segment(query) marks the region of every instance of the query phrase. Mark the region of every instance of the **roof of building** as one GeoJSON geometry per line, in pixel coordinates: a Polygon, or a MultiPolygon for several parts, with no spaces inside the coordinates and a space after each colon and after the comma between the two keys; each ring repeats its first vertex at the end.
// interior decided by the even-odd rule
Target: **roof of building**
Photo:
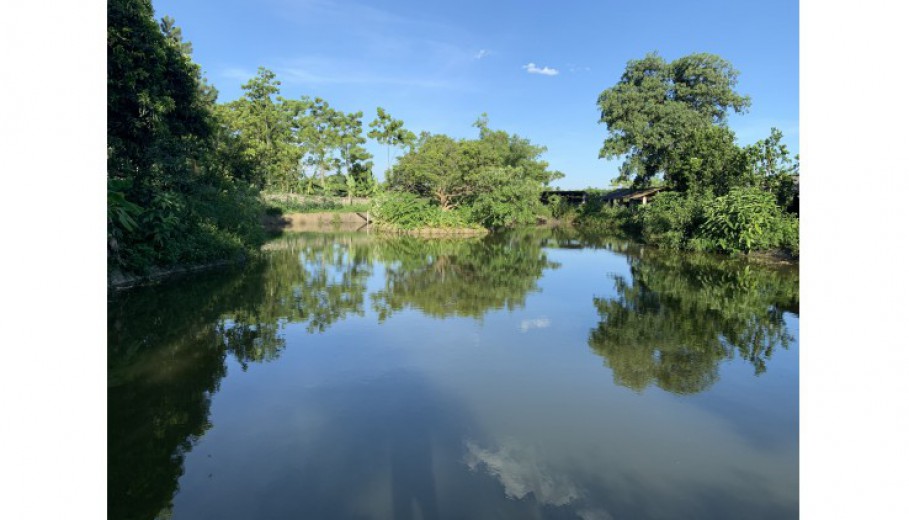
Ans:
{"type": "Polygon", "coordinates": [[[610,192],[603,195],[603,200],[607,202],[613,200],[625,200],[623,199],[634,200],[639,199],[667,189],[666,187],[651,187],[642,189],[622,188],[610,192]]]}

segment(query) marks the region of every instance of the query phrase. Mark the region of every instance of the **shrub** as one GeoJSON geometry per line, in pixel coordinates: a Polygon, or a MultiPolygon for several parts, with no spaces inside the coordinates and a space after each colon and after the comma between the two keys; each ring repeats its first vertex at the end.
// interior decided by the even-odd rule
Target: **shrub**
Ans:
{"type": "Polygon", "coordinates": [[[780,232],[780,246],[789,251],[795,257],[799,257],[799,219],[795,216],[791,214],[785,214],[781,217],[779,226],[780,232]]]}
{"type": "Polygon", "coordinates": [[[557,195],[550,195],[547,199],[547,208],[551,217],[555,219],[568,221],[576,219],[577,214],[577,209],[562,197],[557,195]]]}
{"type": "Polygon", "coordinates": [[[645,242],[662,247],[674,249],[682,249],[687,248],[697,229],[703,220],[704,199],[693,195],[674,192],[665,192],[654,198],[651,204],[639,207],[636,212],[636,219],[640,227],[641,235],[645,242]]]}
{"type": "MultiPolygon", "coordinates": [[[[735,188],[725,195],[712,200],[705,205],[704,212],[704,221],[699,229],[699,234],[709,241],[715,249],[726,252],[749,252],[753,250],[768,249],[779,246],[783,240],[783,229],[792,223],[785,223],[780,209],[771,193],[757,188],[735,188]]],[[[791,230],[785,232],[791,234],[791,230]]]]}
{"type": "Polygon", "coordinates": [[[601,203],[593,205],[589,202],[582,207],[576,223],[585,233],[619,234],[638,236],[639,227],[632,209],[624,206],[606,206],[601,203]],[[594,212],[590,207],[599,208],[594,212]]]}
{"type": "Polygon", "coordinates": [[[472,202],[467,213],[471,221],[481,224],[488,228],[499,228],[533,224],[536,220],[536,216],[543,211],[542,205],[539,199],[540,191],[539,184],[531,180],[508,180],[509,173],[505,168],[489,174],[491,180],[487,191],[480,193],[472,202]]]}
{"type": "Polygon", "coordinates": [[[410,230],[425,227],[440,227],[444,228],[467,227],[471,226],[463,211],[457,210],[443,211],[439,206],[431,204],[429,200],[408,192],[386,192],[374,198],[371,207],[370,212],[378,222],[400,229],[410,230]]]}

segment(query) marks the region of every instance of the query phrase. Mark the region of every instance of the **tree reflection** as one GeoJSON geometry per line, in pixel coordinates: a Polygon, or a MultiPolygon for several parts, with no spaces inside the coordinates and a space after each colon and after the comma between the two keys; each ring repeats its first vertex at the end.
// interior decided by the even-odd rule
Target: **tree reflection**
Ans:
{"type": "Polygon", "coordinates": [[[110,518],[144,520],[167,516],[182,473],[184,456],[210,427],[208,420],[211,396],[217,391],[221,380],[226,375],[225,360],[227,350],[222,332],[213,325],[234,302],[256,291],[255,287],[261,280],[261,270],[252,268],[244,274],[236,272],[211,274],[195,278],[191,284],[172,284],[165,286],[132,290],[111,300],[108,306],[108,514],[110,518]]]}
{"type": "Polygon", "coordinates": [[[364,316],[368,280],[376,265],[385,264],[386,285],[370,296],[381,320],[406,307],[416,307],[433,316],[480,316],[492,309],[520,306],[546,268],[552,268],[538,242],[529,237],[499,238],[476,241],[444,241],[394,237],[379,238],[362,235],[295,235],[270,243],[268,254],[243,269],[194,277],[191,283],[174,283],[130,291],[110,299],[108,313],[108,395],[109,517],[147,519],[168,516],[187,452],[211,426],[208,421],[210,401],[226,372],[226,356],[233,355],[242,366],[277,359],[285,347],[284,329],[290,324],[301,324],[309,333],[318,333],[350,315],[364,316]]]}
{"type": "Polygon", "coordinates": [[[304,235],[299,237],[292,236],[270,244],[270,251],[266,258],[267,265],[263,288],[264,298],[252,306],[247,306],[230,316],[234,324],[275,324],[281,322],[303,323],[308,332],[323,332],[334,323],[350,315],[363,316],[367,278],[373,273],[368,237],[364,235],[304,235]]]}
{"type": "MultiPolygon", "coordinates": [[[[783,321],[783,312],[798,310],[797,274],[751,267],[740,262],[698,256],[654,254],[626,241],[592,239],[565,230],[516,232],[466,240],[431,240],[409,237],[375,237],[362,234],[289,236],[269,244],[270,252],[242,269],[193,277],[192,283],[175,283],[130,291],[111,299],[108,310],[108,404],[109,517],[147,519],[167,516],[183,470],[184,456],[209,428],[210,401],[226,374],[226,358],[233,355],[242,366],[277,359],[285,347],[285,331],[291,324],[317,335],[342,320],[375,311],[380,322],[407,308],[436,317],[481,317],[492,310],[521,308],[545,270],[559,267],[546,255],[546,247],[601,247],[625,254],[631,265],[631,278],[615,277],[616,298],[594,298],[602,321],[590,332],[589,345],[612,368],[617,382],[639,391],[652,384],[676,393],[695,393],[716,382],[719,362],[738,356],[750,362],[760,374],[776,348],[786,348],[791,340],[783,321]]],[[[410,477],[425,474],[425,466],[406,466],[418,444],[401,444],[397,465],[402,493],[411,487],[410,477]]],[[[435,508],[429,498],[421,498],[427,513],[435,508]]],[[[402,505],[414,497],[401,495],[402,505]]],[[[426,390],[410,389],[421,396],[426,390]]]]}
{"type": "Polygon", "coordinates": [[[482,239],[432,240],[409,237],[381,241],[380,256],[386,265],[384,288],[371,295],[373,307],[378,313],[380,321],[405,308],[414,308],[434,317],[458,316],[479,318],[491,310],[505,308],[511,310],[522,306],[528,293],[534,290],[545,269],[558,268],[558,263],[549,261],[536,235],[514,233],[507,235],[493,235],[482,239]]]}
{"type": "Polygon", "coordinates": [[[648,251],[646,255],[629,257],[631,268],[631,282],[620,276],[615,277],[616,298],[593,298],[601,320],[589,337],[589,345],[612,369],[616,383],[640,391],[653,384],[672,393],[691,394],[707,389],[717,380],[719,362],[738,356],[753,365],[756,374],[763,373],[776,347],[788,348],[792,340],[783,318],[784,311],[798,310],[798,277],[796,271],[755,267],[741,261],[697,255],[677,255],[648,251]]]}

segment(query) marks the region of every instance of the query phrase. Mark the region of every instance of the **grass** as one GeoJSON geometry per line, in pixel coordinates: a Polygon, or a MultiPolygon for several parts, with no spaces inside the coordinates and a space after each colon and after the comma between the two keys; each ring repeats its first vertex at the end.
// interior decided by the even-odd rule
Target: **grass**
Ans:
{"type": "Polygon", "coordinates": [[[328,212],[337,213],[364,212],[368,210],[370,206],[369,199],[361,198],[353,198],[353,204],[347,204],[347,197],[311,196],[307,196],[295,194],[275,193],[263,193],[262,198],[267,208],[266,212],[271,215],[277,215],[291,213],[317,213],[328,212]]]}

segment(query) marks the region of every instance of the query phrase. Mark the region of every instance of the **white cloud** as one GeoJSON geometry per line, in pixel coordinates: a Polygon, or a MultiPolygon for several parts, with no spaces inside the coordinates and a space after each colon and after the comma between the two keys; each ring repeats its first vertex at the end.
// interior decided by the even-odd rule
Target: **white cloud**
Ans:
{"type": "Polygon", "coordinates": [[[480,51],[475,54],[474,58],[478,60],[483,58],[489,55],[489,51],[485,49],[481,49],[480,51]]]}
{"type": "Polygon", "coordinates": [[[547,462],[538,450],[512,439],[507,439],[495,449],[485,449],[469,439],[465,443],[466,453],[463,461],[471,472],[484,472],[497,479],[503,487],[507,498],[521,500],[530,495],[539,503],[559,507],[568,507],[574,509],[576,516],[582,520],[613,520],[612,515],[603,507],[590,503],[588,498],[590,494],[572,479],[547,462]]]}
{"type": "Polygon", "coordinates": [[[470,441],[466,441],[467,452],[465,463],[472,472],[482,469],[499,480],[503,486],[507,497],[519,500],[532,493],[539,503],[557,506],[564,506],[579,499],[583,494],[580,488],[566,476],[554,472],[531,450],[512,441],[507,442],[496,451],[484,449],[470,441]]]}
{"type": "Polygon", "coordinates": [[[588,66],[579,66],[572,64],[568,64],[568,71],[572,73],[583,72],[588,72],[592,69],[588,66]]]}
{"type": "Polygon", "coordinates": [[[523,67],[528,73],[535,74],[540,74],[548,76],[554,76],[560,72],[556,69],[545,66],[541,68],[537,67],[532,61],[523,67]]]}
{"type": "Polygon", "coordinates": [[[540,318],[532,319],[526,319],[521,321],[520,328],[522,332],[527,332],[528,330],[545,328],[549,327],[551,323],[549,319],[545,317],[540,318]]]}

